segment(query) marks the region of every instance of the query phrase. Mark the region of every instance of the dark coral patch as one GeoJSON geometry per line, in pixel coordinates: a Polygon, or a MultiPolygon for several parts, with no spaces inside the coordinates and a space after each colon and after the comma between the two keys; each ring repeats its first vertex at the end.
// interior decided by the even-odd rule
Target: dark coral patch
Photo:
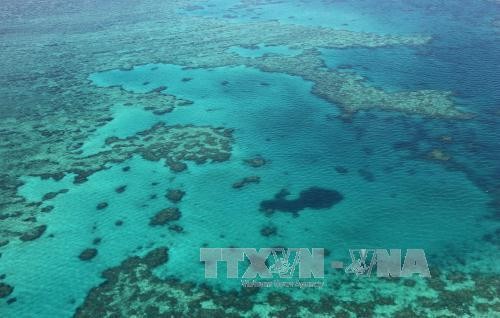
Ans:
{"type": "Polygon", "coordinates": [[[155,216],[151,218],[150,222],[149,223],[150,226],[155,226],[164,225],[168,223],[169,222],[179,220],[181,216],[181,213],[179,209],[174,207],[170,207],[165,209],[164,209],[155,214],[155,216]]]}
{"type": "Polygon", "coordinates": [[[87,261],[93,259],[98,253],[97,249],[93,248],[87,248],[81,252],[79,256],[80,260],[85,261],[87,261]]]}
{"type": "Polygon", "coordinates": [[[48,192],[50,193],[46,193],[42,198],[42,201],[50,200],[56,197],[58,193],[56,192],[48,192]]]}
{"type": "Polygon", "coordinates": [[[245,164],[255,168],[260,167],[266,164],[266,159],[265,159],[259,155],[253,158],[243,160],[245,164]]]}
{"type": "Polygon", "coordinates": [[[167,228],[171,231],[178,233],[182,233],[184,230],[184,228],[182,226],[175,224],[170,226],[167,228]]]}
{"type": "Polygon", "coordinates": [[[54,206],[50,205],[46,206],[41,209],[41,212],[47,213],[53,210],[54,208],[54,206]]]}
{"type": "Polygon", "coordinates": [[[233,183],[232,187],[236,189],[242,188],[243,187],[249,184],[254,183],[259,183],[260,181],[260,177],[258,176],[248,176],[250,177],[246,177],[234,183],[233,183]]]}
{"type": "Polygon", "coordinates": [[[117,187],[115,190],[115,192],[119,193],[123,193],[126,189],[127,186],[125,185],[124,185],[117,187]]]}
{"type": "Polygon", "coordinates": [[[299,198],[290,200],[285,198],[290,194],[285,188],[275,195],[274,199],[270,200],[265,200],[260,203],[261,210],[269,214],[271,214],[276,211],[280,211],[292,213],[297,216],[299,211],[309,208],[317,210],[320,209],[327,209],[338,203],[343,199],[343,195],[337,191],[316,187],[312,187],[300,192],[299,198]]]}
{"type": "Polygon", "coordinates": [[[152,93],[160,93],[167,89],[167,87],[162,85],[163,86],[160,86],[150,91],[152,93]]]}
{"type": "Polygon", "coordinates": [[[56,192],[51,192],[47,193],[42,197],[42,201],[45,201],[54,199],[58,194],[67,193],[68,191],[68,189],[62,189],[56,192]]]}
{"type": "Polygon", "coordinates": [[[274,226],[265,226],[260,230],[260,234],[263,236],[268,237],[277,235],[277,228],[274,226]]]}
{"type": "Polygon", "coordinates": [[[11,286],[5,283],[0,283],[0,298],[4,298],[8,296],[13,292],[14,288],[11,286]]]}
{"type": "Polygon", "coordinates": [[[166,198],[173,203],[177,203],[180,202],[185,194],[185,192],[179,189],[168,189],[166,194],[165,195],[166,198]]]}
{"type": "Polygon", "coordinates": [[[102,202],[100,203],[96,206],[97,211],[98,210],[102,210],[108,207],[108,203],[104,202],[102,202]]]}
{"type": "Polygon", "coordinates": [[[20,237],[21,240],[24,241],[32,241],[39,238],[46,230],[47,226],[45,225],[40,225],[27,232],[23,233],[20,237]]]}
{"type": "Polygon", "coordinates": [[[151,251],[147,254],[144,256],[143,260],[144,264],[150,268],[154,268],[167,262],[168,260],[168,249],[164,247],[160,247],[151,251]]]}

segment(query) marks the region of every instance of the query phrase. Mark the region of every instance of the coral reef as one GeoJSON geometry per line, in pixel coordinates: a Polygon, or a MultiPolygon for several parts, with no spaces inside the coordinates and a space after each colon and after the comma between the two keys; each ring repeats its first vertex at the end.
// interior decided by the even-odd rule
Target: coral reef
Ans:
{"type": "Polygon", "coordinates": [[[252,157],[254,158],[245,159],[244,162],[245,164],[255,168],[260,167],[266,164],[267,162],[264,158],[259,155],[260,156],[252,157]]]}
{"type": "Polygon", "coordinates": [[[123,261],[119,266],[103,271],[104,283],[91,289],[82,305],[77,308],[74,317],[102,317],[127,316],[166,317],[178,316],[201,317],[252,317],[265,315],[271,317],[311,317],[315,316],[360,317],[388,316],[393,317],[418,317],[441,316],[462,317],[466,316],[485,317],[493,317],[499,310],[500,303],[496,299],[500,286],[499,278],[495,275],[474,274],[444,273],[434,270],[430,279],[417,281],[411,278],[379,280],[357,278],[349,276],[338,276],[329,281],[333,290],[339,291],[354,285],[367,296],[362,300],[353,300],[351,296],[345,297],[332,296],[330,288],[318,294],[318,298],[314,300],[296,298],[285,289],[278,291],[272,290],[264,294],[265,290],[257,288],[243,288],[239,290],[222,290],[202,284],[198,285],[170,278],[160,278],[153,273],[154,269],[161,265],[163,271],[168,271],[168,249],[161,247],[148,252],[144,257],[133,256],[123,261]],[[389,289],[398,291],[403,297],[386,293],[389,289]],[[422,287],[429,291],[422,294],[422,287]]]}
{"type": "Polygon", "coordinates": [[[181,226],[177,224],[173,224],[175,225],[171,225],[167,228],[170,230],[177,233],[181,233],[184,232],[184,228],[181,226]]]}
{"type": "Polygon", "coordinates": [[[132,137],[121,139],[116,138],[109,143],[112,149],[102,154],[107,160],[116,161],[123,160],[135,154],[139,154],[146,160],[154,161],[165,160],[165,164],[175,171],[183,171],[187,166],[181,161],[193,161],[198,164],[202,164],[208,162],[221,162],[229,159],[231,153],[232,129],[205,127],[198,127],[190,125],[184,126],[167,126],[163,123],[158,123],[148,130],[139,133],[132,137]]]}
{"type": "Polygon", "coordinates": [[[32,241],[37,239],[42,236],[45,231],[46,231],[47,227],[46,225],[40,225],[31,229],[24,233],[19,237],[21,241],[32,241]]]}
{"type": "Polygon", "coordinates": [[[277,235],[277,227],[273,226],[265,226],[260,230],[260,234],[263,236],[268,237],[277,235]]]}
{"type": "MultiPolygon", "coordinates": [[[[20,173],[59,180],[66,174],[75,173],[74,183],[84,183],[90,175],[104,169],[107,163],[117,163],[125,161],[135,155],[139,155],[148,160],[155,161],[164,160],[165,164],[173,171],[181,171],[188,168],[183,161],[193,161],[199,164],[210,162],[219,162],[228,160],[231,154],[232,130],[224,128],[198,127],[190,125],[182,126],[167,126],[163,122],[126,139],[113,138],[108,141],[108,149],[86,157],[66,152],[63,146],[64,156],[60,157],[57,152],[38,155],[50,158],[40,161],[37,156],[26,158],[27,162],[16,160],[9,163],[10,172],[17,172],[16,165],[21,165],[20,173]]],[[[4,176],[5,185],[0,189],[2,201],[0,207],[3,207],[1,217],[9,222],[0,222],[0,232],[7,237],[18,237],[22,235],[22,240],[31,240],[40,236],[44,231],[32,238],[34,234],[45,228],[40,226],[35,230],[36,222],[25,222],[21,220],[34,216],[40,212],[48,212],[51,208],[44,207],[40,208],[39,203],[28,203],[16,193],[16,188],[23,184],[14,176],[4,176]]],[[[58,194],[68,192],[64,189],[57,192],[49,193],[44,196],[45,201],[54,199],[58,194]]],[[[108,204],[104,201],[95,206],[98,211],[106,208],[108,204]]],[[[63,141],[56,141],[49,147],[55,150],[59,145],[64,146],[63,141]]],[[[118,188],[116,192],[124,191],[126,188],[118,188]]]]}
{"type": "Polygon", "coordinates": [[[235,189],[239,189],[244,187],[249,184],[254,183],[260,183],[260,177],[258,176],[248,176],[234,183],[233,183],[232,187],[235,189]]]}
{"type": "Polygon", "coordinates": [[[314,83],[312,90],[313,93],[341,107],[345,116],[350,116],[354,113],[361,110],[377,109],[401,112],[407,114],[417,114],[429,117],[463,119],[469,118],[472,116],[457,108],[452,99],[452,93],[450,92],[432,90],[406,91],[390,93],[377,88],[368,86],[365,79],[355,73],[340,72],[332,69],[326,68],[320,56],[313,49],[295,57],[271,56],[264,56],[245,63],[269,72],[280,72],[299,76],[314,83]]]}
{"type": "Polygon", "coordinates": [[[123,193],[126,189],[127,186],[125,185],[121,186],[120,186],[115,189],[116,192],[119,193],[123,193]]]}
{"type": "Polygon", "coordinates": [[[180,219],[181,215],[181,213],[179,209],[175,207],[170,207],[162,210],[156,213],[150,220],[149,225],[152,226],[157,226],[164,225],[172,221],[175,221],[180,219]]]}
{"type": "Polygon", "coordinates": [[[108,207],[108,203],[106,202],[101,202],[97,204],[96,209],[98,210],[102,210],[107,208],[108,207]]]}
{"type": "Polygon", "coordinates": [[[0,283],[0,298],[4,298],[8,297],[13,291],[15,289],[11,286],[5,283],[0,283]]]}
{"type": "Polygon", "coordinates": [[[86,249],[82,251],[79,255],[79,259],[83,261],[88,261],[92,259],[97,256],[98,252],[98,250],[94,248],[86,248],[86,249]]]}
{"type": "Polygon", "coordinates": [[[168,189],[166,194],[165,197],[170,201],[173,203],[177,203],[181,201],[185,194],[185,192],[179,189],[168,189]]]}

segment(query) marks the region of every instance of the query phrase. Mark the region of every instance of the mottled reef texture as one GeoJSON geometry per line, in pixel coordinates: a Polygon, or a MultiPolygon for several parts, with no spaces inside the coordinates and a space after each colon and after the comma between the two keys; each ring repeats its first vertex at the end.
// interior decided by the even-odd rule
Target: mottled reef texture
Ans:
{"type": "MultiPolygon", "coordinates": [[[[164,159],[173,171],[185,170],[185,159],[198,162],[226,160],[230,154],[230,138],[223,130],[210,127],[155,127],[146,132],[125,140],[109,139],[110,148],[87,158],[79,156],[79,150],[88,136],[112,119],[111,106],[118,103],[131,107],[141,107],[160,116],[192,102],[164,94],[160,88],[145,94],[131,94],[117,88],[99,88],[92,86],[88,79],[90,73],[115,68],[130,69],[135,65],[159,62],[176,64],[188,67],[212,67],[236,65],[246,65],[270,72],[282,72],[301,77],[314,83],[312,92],[340,106],[347,116],[361,109],[379,108],[433,117],[462,118],[467,115],[455,107],[449,92],[425,91],[390,93],[373,87],[357,75],[326,68],[319,54],[318,48],[378,47],[392,45],[424,45],[431,39],[427,36],[382,35],[286,24],[275,21],[259,22],[241,22],[182,15],[182,10],[190,7],[189,1],[175,1],[165,2],[146,1],[122,8],[117,4],[109,4],[109,10],[98,10],[89,5],[79,12],[79,17],[70,19],[57,11],[45,18],[44,6],[34,7],[27,3],[15,8],[7,8],[25,16],[22,24],[15,16],[1,15],[10,27],[2,32],[1,59],[10,62],[0,64],[1,81],[0,90],[1,99],[0,112],[3,118],[0,126],[0,157],[3,163],[0,169],[0,204],[1,212],[0,233],[7,238],[18,237],[35,226],[36,216],[40,209],[38,203],[28,205],[16,192],[21,183],[19,177],[25,175],[39,175],[59,179],[68,173],[76,173],[76,182],[84,182],[89,175],[103,168],[104,164],[121,162],[135,153],[152,160],[164,159]],[[255,59],[242,57],[227,49],[234,46],[250,47],[263,43],[270,45],[283,45],[302,50],[302,54],[295,57],[268,55],[255,59]],[[184,142],[175,139],[186,132],[191,140],[184,142]]],[[[60,1],[61,12],[68,8],[60,1]]]]}
{"type": "Polygon", "coordinates": [[[366,300],[362,302],[339,298],[334,295],[326,293],[321,294],[317,300],[294,300],[290,296],[279,291],[267,291],[256,288],[244,288],[240,291],[224,291],[206,286],[183,282],[171,278],[161,279],[153,273],[153,269],[160,266],[168,271],[168,249],[158,248],[151,251],[142,258],[137,256],[126,259],[121,265],[106,270],[103,274],[104,282],[90,291],[84,302],[76,311],[74,317],[243,317],[259,317],[259,313],[267,313],[269,317],[358,317],[433,317],[437,316],[450,317],[478,316],[487,317],[500,310],[500,303],[496,298],[499,292],[500,282],[498,276],[468,275],[456,272],[445,273],[433,272],[430,280],[415,279],[395,279],[389,280],[357,279],[349,276],[335,275],[333,280],[328,282],[337,292],[345,287],[355,285],[358,294],[364,294],[367,290],[366,300]],[[406,295],[404,301],[387,291],[396,289],[402,294],[406,295]],[[414,290],[427,290],[416,294],[414,290]],[[381,288],[374,289],[373,284],[381,288]]]}
{"type": "MultiPolygon", "coordinates": [[[[198,126],[167,126],[163,123],[159,123],[147,130],[140,132],[133,136],[123,139],[112,137],[106,140],[107,148],[95,154],[87,156],[82,156],[78,148],[67,150],[64,137],[71,136],[71,132],[61,131],[56,133],[57,137],[45,137],[49,140],[43,143],[39,153],[31,153],[28,157],[20,156],[16,159],[6,162],[6,168],[10,168],[11,173],[18,172],[19,176],[6,174],[2,176],[3,181],[1,191],[0,233],[7,239],[18,236],[22,241],[33,240],[41,236],[45,230],[45,225],[37,225],[35,216],[47,207],[41,207],[42,202],[29,203],[17,194],[17,187],[22,184],[17,178],[22,175],[34,175],[58,180],[67,174],[74,174],[74,184],[84,183],[90,175],[101,170],[106,169],[106,165],[120,163],[136,155],[151,161],[162,161],[172,170],[178,172],[185,170],[187,166],[185,162],[191,161],[200,164],[208,162],[221,162],[229,159],[231,154],[232,134],[231,129],[198,126]]],[[[102,202],[95,209],[102,210],[107,207],[107,202],[102,202]]],[[[58,194],[49,193],[43,197],[49,201],[58,194]]]]}

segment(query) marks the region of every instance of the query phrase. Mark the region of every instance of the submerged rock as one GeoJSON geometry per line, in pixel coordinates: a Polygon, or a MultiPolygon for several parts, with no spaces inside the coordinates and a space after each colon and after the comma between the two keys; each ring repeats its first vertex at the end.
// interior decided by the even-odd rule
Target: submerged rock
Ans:
{"type": "Polygon", "coordinates": [[[87,261],[93,259],[98,254],[98,250],[94,248],[87,248],[80,253],[79,258],[79,259],[83,261],[87,261]]]}
{"type": "Polygon", "coordinates": [[[103,202],[99,203],[96,207],[97,210],[102,210],[108,207],[108,203],[106,202],[103,202]]]}
{"type": "Polygon", "coordinates": [[[267,162],[264,158],[260,156],[256,156],[256,157],[244,160],[244,163],[252,167],[256,167],[254,168],[260,167],[266,164],[267,162]]]}
{"type": "Polygon", "coordinates": [[[166,194],[165,195],[166,198],[170,201],[174,203],[176,203],[180,202],[185,194],[185,192],[179,189],[168,189],[166,194]]]}
{"type": "Polygon", "coordinates": [[[47,213],[53,210],[54,208],[54,206],[50,205],[46,206],[41,209],[41,212],[47,213]]]}
{"type": "Polygon", "coordinates": [[[62,189],[56,192],[50,192],[46,193],[42,198],[42,201],[45,201],[53,199],[58,195],[61,194],[66,193],[70,190],[66,189],[62,189]]]}
{"type": "Polygon", "coordinates": [[[21,235],[20,238],[23,241],[31,241],[37,239],[46,231],[47,227],[46,225],[40,225],[21,235]]]}
{"type": "Polygon", "coordinates": [[[114,190],[118,193],[123,193],[126,189],[127,186],[125,185],[121,185],[123,186],[120,186],[114,190]]]}
{"type": "Polygon", "coordinates": [[[144,264],[145,264],[150,268],[154,268],[167,262],[168,260],[168,249],[165,247],[161,247],[153,250],[146,254],[143,259],[144,264]]]}
{"type": "Polygon", "coordinates": [[[187,165],[185,163],[181,162],[169,162],[168,164],[170,169],[174,172],[181,172],[187,169],[187,165]]]}
{"type": "Polygon", "coordinates": [[[156,213],[155,216],[150,219],[149,225],[152,226],[166,225],[168,222],[179,220],[181,216],[181,213],[179,209],[175,207],[171,207],[164,209],[156,213]]]}
{"type": "Polygon", "coordinates": [[[153,114],[158,115],[163,115],[167,113],[169,113],[173,111],[173,107],[163,107],[165,108],[158,109],[153,111],[153,114]]]}
{"type": "Polygon", "coordinates": [[[42,198],[42,201],[50,200],[56,197],[59,194],[56,192],[48,192],[50,193],[46,193],[42,198]]]}
{"type": "Polygon", "coordinates": [[[170,226],[169,225],[168,229],[174,232],[179,233],[183,232],[184,230],[182,226],[175,224],[170,226]]]}
{"type": "Polygon", "coordinates": [[[251,183],[259,183],[260,181],[260,177],[258,176],[248,176],[250,177],[246,177],[243,179],[234,183],[232,186],[233,188],[238,189],[243,187],[251,183]]]}
{"type": "Polygon", "coordinates": [[[260,234],[263,236],[268,237],[272,236],[277,235],[277,227],[273,226],[265,226],[260,230],[260,234]]]}
{"type": "Polygon", "coordinates": [[[15,288],[5,283],[0,283],[0,298],[5,298],[11,294],[13,291],[14,289],[15,288]]]}
{"type": "Polygon", "coordinates": [[[160,86],[150,91],[152,93],[160,93],[165,90],[167,89],[167,87],[162,85],[163,86],[160,86]]]}

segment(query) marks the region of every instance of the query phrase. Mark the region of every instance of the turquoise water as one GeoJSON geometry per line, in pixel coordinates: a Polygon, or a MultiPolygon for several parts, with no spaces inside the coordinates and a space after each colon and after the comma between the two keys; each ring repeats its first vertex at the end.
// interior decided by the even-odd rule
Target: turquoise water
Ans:
{"type": "MultiPolygon", "coordinates": [[[[233,128],[234,140],[230,161],[200,164],[189,162],[185,171],[174,173],[162,161],[153,162],[136,155],[122,162],[109,162],[82,184],[73,184],[74,173],[68,173],[59,181],[22,173],[16,194],[30,202],[39,202],[47,192],[69,190],[41,204],[55,206],[51,213],[37,215],[37,221],[48,226],[47,232],[37,240],[4,247],[0,250],[0,274],[6,274],[5,282],[14,286],[15,302],[8,304],[0,298],[0,317],[69,317],[82,304],[90,289],[102,283],[101,272],[134,255],[144,255],[154,247],[169,246],[169,263],[155,272],[160,277],[175,277],[187,282],[205,283],[227,290],[240,287],[240,281],[204,279],[204,267],[199,261],[199,247],[260,247],[277,246],[324,247],[331,251],[326,261],[349,260],[348,250],[358,248],[425,248],[431,269],[499,275],[498,242],[486,243],[485,236],[498,232],[498,197],[500,174],[500,115],[500,81],[498,32],[490,24],[499,7],[488,1],[451,1],[445,4],[427,1],[380,1],[376,6],[363,1],[320,2],[288,1],[243,6],[232,1],[206,1],[194,10],[176,9],[179,14],[228,20],[232,23],[277,20],[283,24],[326,27],[384,34],[431,34],[434,40],[423,46],[391,46],[372,49],[357,47],[344,49],[316,48],[326,67],[335,71],[362,75],[366,84],[391,92],[427,89],[451,91],[455,102],[475,115],[471,120],[446,120],[379,111],[359,112],[347,121],[338,106],[312,93],[314,83],[297,76],[263,71],[242,65],[206,68],[191,68],[166,62],[156,56],[146,64],[132,63],[132,68],[98,67],[80,77],[94,90],[119,89],[139,96],[164,87],[161,93],[192,101],[192,105],[178,106],[171,112],[158,116],[139,105],[110,102],[110,121],[87,135],[77,156],[82,158],[112,149],[105,141],[109,137],[128,138],[161,122],[169,126],[190,125],[233,128]],[[272,198],[284,188],[290,192],[288,199],[298,198],[300,192],[313,186],[338,191],[344,198],[328,209],[302,209],[298,215],[276,211],[270,216],[260,210],[261,202],[272,198]],[[187,193],[177,205],[183,216],[174,223],[183,227],[182,234],[148,225],[149,220],[169,203],[164,199],[165,189],[181,189],[187,193]],[[92,246],[95,238],[100,238],[97,256],[89,263],[78,258],[81,251],[92,246]],[[259,176],[261,181],[236,190],[232,185],[248,176],[259,176]],[[442,150],[453,158],[444,162],[428,159],[433,148],[442,150]],[[258,169],[245,164],[246,159],[262,156],[267,163],[258,169]],[[259,232],[266,226],[276,227],[278,235],[266,237],[259,232]],[[103,210],[95,209],[103,201],[109,205],[103,210]],[[123,194],[116,191],[119,186],[127,186],[123,194]]],[[[259,43],[254,47],[231,45],[225,49],[237,56],[255,59],[268,55],[296,57],[303,52],[291,48],[294,43],[276,46],[259,43]]],[[[355,299],[352,285],[347,285],[335,296],[355,299]]],[[[327,268],[328,281],[343,280],[327,268]]],[[[306,292],[298,297],[316,299],[319,294],[306,292]]],[[[332,285],[323,290],[327,295],[337,292],[332,285]]],[[[425,287],[412,295],[432,294],[425,287]]],[[[381,289],[390,294],[392,290],[381,282],[381,289]]],[[[79,34],[67,38],[76,42],[79,34]]]]}

